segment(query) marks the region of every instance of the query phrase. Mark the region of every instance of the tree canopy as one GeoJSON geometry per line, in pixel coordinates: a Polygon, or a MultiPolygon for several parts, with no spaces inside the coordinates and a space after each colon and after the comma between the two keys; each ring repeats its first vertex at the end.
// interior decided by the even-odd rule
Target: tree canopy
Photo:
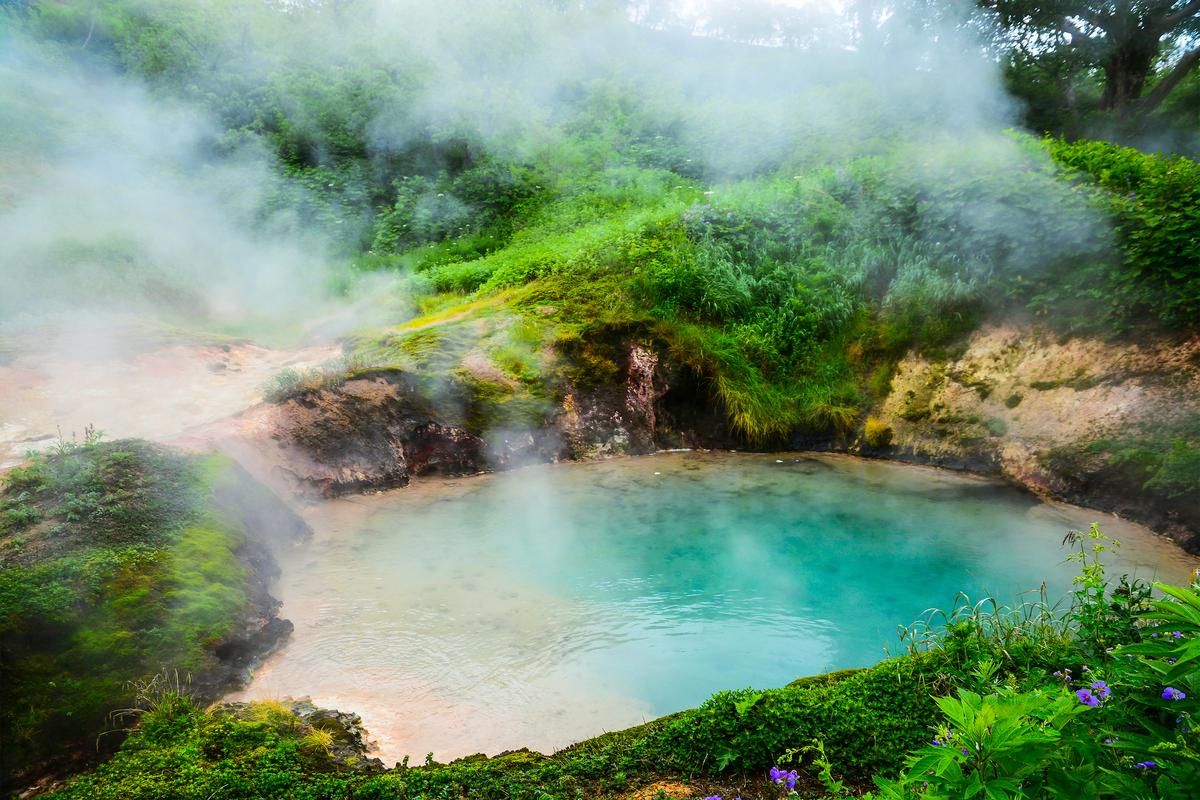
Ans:
{"type": "Polygon", "coordinates": [[[1118,121],[1144,117],[1157,111],[1195,72],[1200,59],[1200,0],[980,0],[979,6],[997,21],[997,43],[1005,48],[1009,59],[1010,81],[1021,95],[1043,105],[1057,102],[1061,113],[1076,114],[1097,111],[1110,114],[1118,121]]]}

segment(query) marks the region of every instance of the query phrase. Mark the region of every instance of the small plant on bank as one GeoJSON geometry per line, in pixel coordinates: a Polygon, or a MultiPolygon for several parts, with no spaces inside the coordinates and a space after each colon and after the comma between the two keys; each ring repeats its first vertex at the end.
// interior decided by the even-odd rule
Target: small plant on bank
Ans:
{"type": "Polygon", "coordinates": [[[874,448],[881,448],[889,446],[892,442],[894,433],[892,427],[883,421],[875,417],[868,417],[864,430],[864,437],[868,445],[874,448]]]}
{"type": "Polygon", "coordinates": [[[371,366],[367,359],[356,354],[350,354],[309,368],[299,369],[292,367],[285,367],[273,376],[263,388],[264,398],[270,402],[280,402],[304,393],[338,387],[357,373],[371,366]]]}
{"type": "Polygon", "coordinates": [[[190,706],[195,699],[191,689],[191,675],[185,673],[181,679],[179,671],[164,669],[148,678],[128,682],[127,687],[129,693],[133,698],[133,704],[129,707],[117,709],[110,713],[109,720],[114,730],[126,728],[133,722],[148,714],[173,715],[181,709],[190,706]]]}

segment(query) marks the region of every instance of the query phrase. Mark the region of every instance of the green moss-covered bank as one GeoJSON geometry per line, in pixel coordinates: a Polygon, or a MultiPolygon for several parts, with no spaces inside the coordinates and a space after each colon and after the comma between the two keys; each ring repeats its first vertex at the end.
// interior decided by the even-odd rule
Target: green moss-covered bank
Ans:
{"type": "Polygon", "coordinates": [[[241,719],[222,712],[207,712],[173,698],[153,713],[114,759],[55,796],[65,798],[208,797],[220,787],[227,797],[250,798],[551,797],[620,796],[659,778],[705,785],[765,772],[784,749],[804,745],[820,735],[838,755],[838,769],[862,773],[893,769],[907,750],[924,740],[937,712],[927,690],[938,681],[939,658],[921,656],[890,661],[842,679],[758,692],[747,690],[718,694],[702,707],[580,743],[549,756],[523,750],[491,758],[473,756],[447,764],[407,765],[375,775],[348,772],[329,759],[293,718],[260,714],[258,719],[241,719]]]}
{"type": "Polygon", "coordinates": [[[60,762],[65,752],[105,750],[104,732],[116,727],[110,713],[134,703],[134,685],[167,669],[171,681],[193,685],[198,697],[212,696],[231,683],[255,655],[288,635],[291,625],[274,617],[276,604],[265,591],[275,565],[263,545],[252,539],[248,527],[269,527],[293,535],[304,528],[269,495],[256,490],[232,462],[220,456],[186,456],[141,441],[89,442],[82,445],[67,443],[4,475],[0,503],[0,679],[0,766],[8,782],[52,756],[60,762]]]}

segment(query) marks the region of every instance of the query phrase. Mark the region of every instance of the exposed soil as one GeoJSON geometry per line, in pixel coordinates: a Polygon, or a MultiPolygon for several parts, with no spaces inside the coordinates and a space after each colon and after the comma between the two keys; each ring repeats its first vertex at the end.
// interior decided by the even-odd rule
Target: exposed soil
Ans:
{"type": "Polygon", "coordinates": [[[1067,468],[1046,457],[1052,451],[1157,428],[1200,413],[1200,337],[1114,343],[1093,339],[1074,338],[1063,341],[1029,327],[990,324],[972,334],[960,356],[941,361],[911,354],[899,364],[890,393],[878,414],[895,431],[892,445],[877,455],[1000,474],[1040,494],[1120,513],[1166,533],[1193,552],[1200,552],[1200,508],[1151,501],[1139,487],[1107,478],[1104,460],[1076,460],[1067,468]]]}
{"type": "Polygon", "coordinates": [[[41,450],[53,445],[58,437],[81,436],[85,426],[93,425],[104,432],[107,439],[140,438],[162,441],[196,425],[228,417],[262,400],[264,387],[283,367],[306,367],[340,355],[340,347],[330,344],[297,351],[273,350],[245,342],[222,343],[150,339],[141,333],[104,331],[103,338],[76,332],[70,335],[50,331],[44,340],[15,344],[7,361],[0,361],[0,471],[21,462],[28,450],[41,450]]]}

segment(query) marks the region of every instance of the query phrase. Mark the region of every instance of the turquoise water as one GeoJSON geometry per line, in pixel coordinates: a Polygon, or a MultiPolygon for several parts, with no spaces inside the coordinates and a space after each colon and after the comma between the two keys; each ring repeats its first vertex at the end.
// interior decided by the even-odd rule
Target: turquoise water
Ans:
{"type": "Polygon", "coordinates": [[[698,704],[718,689],[779,686],[799,676],[876,662],[895,641],[897,624],[910,622],[931,606],[950,606],[959,591],[1018,602],[1046,581],[1053,598],[1066,594],[1074,571],[1059,544],[1066,532],[1099,520],[1126,544],[1114,569],[1178,579],[1189,563],[1178,550],[1139,528],[1071,507],[1052,506],[993,482],[925,469],[839,457],[711,454],[664,454],[599,463],[533,467],[498,475],[426,483],[387,494],[332,503],[315,511],[315,540],[281,557],[283,613],[297,623],[294,638],[257,676],[246,697],[302,695],[360,712],[388,760],[433,751],[441,758],[527,746],[546,749],[698,704]]]}

